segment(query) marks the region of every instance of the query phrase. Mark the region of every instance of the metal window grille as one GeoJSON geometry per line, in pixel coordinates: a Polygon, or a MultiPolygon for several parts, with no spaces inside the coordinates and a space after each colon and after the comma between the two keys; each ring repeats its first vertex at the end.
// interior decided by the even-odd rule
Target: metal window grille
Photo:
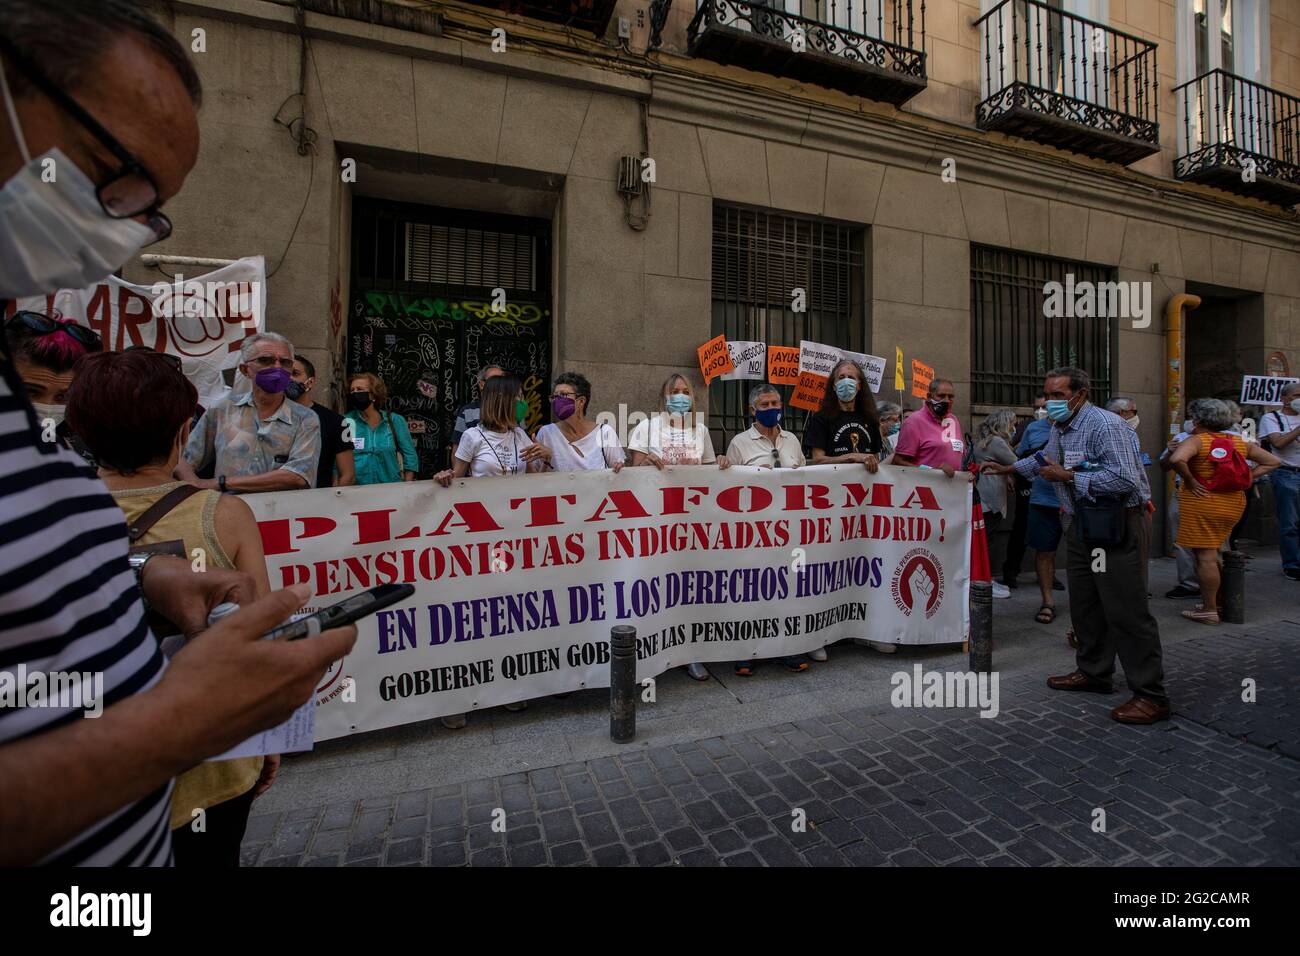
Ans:
{"type": "Polygon", "coordinates": [[[536,238],[530,235],[416,222],[407,222],[405,281],[535,291],[536,287],[536,238]]]}
{"type": "Polygon", "coordinates": [[[1099,404],[1109,397],[1117,371],[1118,317],[1045,316],[1046,284],[1055,281],[1065,285],[1068,275],[1073,275],[1076,288],[1080,282],[1105,283],[1116,279],[1113,268],[972,245],[971,250],[971,306],[973,403],[1003,406],[1027,406],[1041,393],[1044,373],[1051,368],[1069,365],[1084,369],[1091,376],[1091,400],[1099,404]]]}
{"type": "MultiPolygon", "coordinates": [[[[728,340],[762,341],[770,345],[798,346],[801,338],[863,352],[862,343],[867,341],[863,287],[863,230],[828,220],[715,204],[713,219],[712,292],[712,335],[725,334],[728,340]],[[807,311],[794,312],[794,290],[803,289],[807,311]]],[[[747,407],[749,391],[758,381],[715,381],[709,391],[710,427],[716,450],[724,451],[733,436],[751,427],[747,407]]],[[[801,436],[807,413],[787,406],[782,427],[801,436]]],[[[788,399],[790,390],[782,387],[783,399],[788,399]]]]}

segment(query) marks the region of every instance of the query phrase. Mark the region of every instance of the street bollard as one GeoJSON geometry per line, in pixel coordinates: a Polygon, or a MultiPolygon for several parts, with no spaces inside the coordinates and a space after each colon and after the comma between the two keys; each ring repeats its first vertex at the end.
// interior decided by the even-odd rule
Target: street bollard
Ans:
{"type": "Polygon", "coordinates": [[[1237,624],[1245,623],[1245,576],[1246,566],[1250,558],[1246,553],[1235,551],[1223,552],[1220,591],[1221,621],[1237,624]]]}
{"type": "Polygon", "coordinates": [[[992,586],[990,581],[971,582],[970,591],[970,626],[969,659],[970,671],[977,673],[992,673],[992,641],[993,635],[992,612],[992,586]]]}
{"type": "Polygon", "coordinates": [[[637,696],[636,669],[636,629],[628,625],[616,625],[611,628],[610,649],[610,736],[614,742],[625,743],[634,739],[637,696]]]}

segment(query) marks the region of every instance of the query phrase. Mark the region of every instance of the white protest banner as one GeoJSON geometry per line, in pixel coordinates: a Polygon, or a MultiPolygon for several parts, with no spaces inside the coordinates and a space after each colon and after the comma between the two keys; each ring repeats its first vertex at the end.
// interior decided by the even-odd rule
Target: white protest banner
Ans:
{"type": "Polygon", "coordinates": [[[447,489],[428,481],[243,496],[259,521],[273,588],[304,581],[315,590],[311,607],[324,607],[380,583],[412,583],[415,597],[359,622],[356,648],[327,674],[317,694],[317,741],[557,693],[608,686],[610,627],[622,623],[637,628],[638,681],[683,664],[796,654],[851,636],[906,644],[955,643],[967,638],[971,486],[922,469],[883,467],[873,476],[857,465],[831,465],[789,469],[678,467],[461,480],[447,489]]]}
{"type": "Polygon", "coordinates": [[[1241,405],[1249,404],[1269,406],[1281,406],[1281,390],[1285,385],[1298,381],[1292,377],[1264,376],[1244,376],[1239,401],[1241,405]]]}
{"type": "Polygon", "coordinates": [[[766,378],[767,348],[765,342],[727,340],[727,346],[734,366],[733,370],[717,377],[722,380],[762,380],[766,378]]]}
{"type": "Polygon", "coordinates": [[[878,393],[886,365],[885,358],[845,350],[841,350],[842,358],[853,361],[862,371],[865,379],[872,393],[878,393]]]}
{"type": "Polygon", "coordinates": [[[18,300],[15,308],[46,313],[57,312],[91,328],[100,335],[106,350],[118,351],[137,344],[180,357],[186,374],[200,391],[200,402],[208,407],[223,396],[226,390],[219,371],[237,366],[240,345],[245,337],[263,329],[266,305],[265,264],[263,256],[246,257],[198,277],[187,277],[179,273],[150,285],[136,285],[112,276],[86,289],[68,290],[18,300]]]}
{"type": "Polygon", "coordinates": [[[828,378],[833,368],[844,356],[839,348],[805,340],[800,340],[800,371],[814,374],[823,378],[828,378]]]}

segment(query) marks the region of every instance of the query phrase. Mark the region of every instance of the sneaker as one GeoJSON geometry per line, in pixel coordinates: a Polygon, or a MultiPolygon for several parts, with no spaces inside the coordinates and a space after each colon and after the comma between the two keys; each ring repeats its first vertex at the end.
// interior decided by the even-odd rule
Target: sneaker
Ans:
{"type": "Polygon", "coordinates": [[[1289,578],[1300,581],[1300,568],[1287,568],[1282,572],[1289,578]]]}
{"type": "Polygon", "coordinates": [[[1183,585],[1179,585],[1165,593],[1165,597],[1171,599],[1179,599],[1184,598],[1199,597],[1200,593],[1199,589],[1189,588],[1183,585]]]}
{"type": "Polygon", "coordinates": [[[464,728],[467,722],[466,714],[461,714],[451,715],[442,717],[441,722],[446,729],[456,730],[464,728]]]}
{"type": "Polygon", "coordinates": [[[897,652],[897,645],[873,641],[869,640],[865,642],[867,646],[880,653],[887,654],[893,654],[897,652]]]}
{"type": "Polygon", "coordinates": [[[1005,585],[995,581],[991,584],[992,592],[992,597],[1000,599],[1006,599],[1010,598],[1010,589],[1005,585]]]}
{"type": "Polygon", "coordinates": [[[825,662],[829,659],[825,647],[820,647],[808,652],[807,655],[810,659],[816,662],[825,662]]]}
{"type": "Polygon", "coordinates": [[[711,675],[703,664],[699,663],[692,663],[687,665],[687,672],[690,677],[697,681],[707,681],[711,675]]]}
{"type": "Polygon", "coordinates": [[[504,705],[504,709],[511,712],[519,712],[527,709],[529,703],[525,700],[509,703],[504,705]]]}

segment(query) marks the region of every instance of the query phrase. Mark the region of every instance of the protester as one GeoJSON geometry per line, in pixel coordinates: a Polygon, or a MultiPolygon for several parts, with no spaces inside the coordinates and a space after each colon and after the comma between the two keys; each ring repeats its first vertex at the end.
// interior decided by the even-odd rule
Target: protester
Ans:
{"type": "MultiPolygon", "coordinates": [[[[984,522],[990,568],[999,568],[1003,565],[1012,525],[1009,512],[1008,495],[1009,476],[981,471],[977,484],[984,522]]],[[[1016,415],[1012,409],[1002,408],[992,412],[980,423],[979,438],[974,447],[974,459],[976,463],[1014,464],[1017,458],[1009,443],[1015,427],[1016,415]]],[[[991,585],[994,598],[1010,598],[1010,589],[995,580],[991,585]]]]}
{"type": "MultiPolygon", "coordinates": [[[[726,458],[735,464],[767,468],[787,468],[802,467],[806,462],[798,437],[779,426],[784,411],[779,389],[769,384],[759,384],[750,389],[748,405],[750,414],[755,423],[748,431],[734,436],[729,445],[726,458]]],[[[750,677],[758,670],[759,660],[755,658],[733,662],[733,670],[738,676],[750,677]]],[[[808,661],[802,654],[780,657],[780,662],[792,671],[801,672],[808,669],[808,661]]]]}
{"type": "Polygon", "coordinates": [[[686,376],[680,373],[671,373],[665,381],[660,391],[660,411],[656,415],[637,424],[629,439],[630,465],[635,466],[652,465],[661,470],[667,465],[684,465],[717,464],[720,469],[727,469],[731,463],[727,456],[716,457],[705,417],[693,411],[694,391],[686,376]]]}
{"type": "Polygon", "coordinates": [[[1281,408],[1266,413],[1261,420],[1259,430],[1260,439],[1279,460],[1279,465],[1269,478],[1273,490],[1283,573],[1294,580],[1300,581],[1300,440],[1300,382],[1284,385],[1281,394],[1281,408]]]}
{"type": "Polygon", "coordinates": [[[924,409],[904,421],[898,437],[892,463],[897,465],[926,467],[943,471],[947,477],[970,481],[970,473],[962,470],[962,459],[966,447],[960,425],[951,412],[955,399],[955,384],[949,380],[935,377],[930,383],[924,409]]]}
{"type": "Polygon", "coordinates": [[[378,375],[366,372],[353,375],[349,385],[347,421],[351,422],[356,484],[363,485],[415,480],[420,462],[406,421],[403,415],[385,410],[388,398],[386,385],[378,375]]]}
{"type": "Polygon", "coordinates": [[[881,401],[877,403],[882,441],[882,463],[892,455],[898,434],[901,428],[901,407],[893,402],[881,401]]]}
{"type": "MultiPolygon", "coordinates": [[[[132,546],[176,546],[185,558],[239,571],[251,577],[255,598],[271,593],[262,542],[252,510],[236,497],[174,481],[172,475],[188,436],[197,393],[174,356],[143,349],[93,355],[81,364],[69,395],[68,419],[100,463],[100,475],[132,528],[132,546]]],[[[177,866],[239,866],[240,845],[253,799],[271,787],[281,759],[276,755],[203,763],[179,776],[173,793],[170,823],[177,866]],[[204,827],[197,831],[191,828],[196,811],[203,810],[204,827]]]]}
{"type": "MultiPolygon", "coordinates": [[[[1151,465],[1152,461],[1146,453],[1142,452],[1137,434],[1140,422],[1136,401],[1128,396],[1114,396],[1105,404],[1105,409],[1121,418],[1130,428],[1140,464],[1145,467],[1151,465]]],[[[1150,547],[1152,532],[1152,515],[1154,511],[1154,506],[1149,499],[1144,511],[1140,537],[1141,559],[1144,587],[1148,584],[1150,547]]],[[[1149,590],[1147,596],[1151,597],[1149,590]]]]}
{"type": "Polygon", "coordinates": [[[1047,413],[1053,424],[1041,462],[1035,457],[1021,458],[1014,466],[989,466],[1004,473],[1014,470],[1026,477],[1040,476],[1053,484],[1060,505],[1069,520],[1067,542],[1070,613],[1078,641],[1075,672],[1048,678],[1048,686],[1056,690],[1111,694],[1115,659],[1119,655],[1133,698],[1110,713],[1114,720],[1125,723],[1147,724],[1168,719],[1171,710],[1164,690],[1159,629],[1149,610],[1140,567],[1140,522],[1150,490],[1125,421],[1088,402],[1089,378],[1084,370],[1066,366],[1047,372],[1044,385],[1047,413]]]}
{"type": "Polygon", "coordinates": [[[536,434],[536,442],[550,450],[549,465],[556,471],[568,472],[609,468],[616,473],[624,466],[626,456],[615,432],[608,424],[595,422],[587,418],[592,394],[589,380],[579,373],[567,372],[555,378],[551,398],[552,414],[556,421],[542,427],[536,434]]]}
{"type": "Polygon", "coordinates": [[[299,354],[294,360],[291,383],[286,389],[286,394],[290,399],[315,412],[320,420],[321,447],[315,487],[349,486],[356,484],[353,444],[345,433],[346,428],[343,416],[333,410],[313,401],[310,394],[317,381],[314,363],[299,354]]]}
{"type": "MultiPolygon", "coordinates": [[[[1053,590],[1065,590],[1065,585],[1055,578],[1055,560],[1062,533],[1061,508],[1054,486],[1044,478],[1036,477],[1029,483],[1030,490],[1027,509],[1025,542],[1035,553],[1035,573],[1040,592],[1040,608],[1034,617],[1038,623],[1049,624],[1054,621],[1056,611],[1053,590]]],[[[1043,450],[1050,436],[1052,424],[1044,407],[1042,416],[1037,418],[1026,428],[1022,440],[1016,447],[1016,454],[1023,459],[1043,450]]],[[[1026,481],[1018,473],[1014,473],[1019,480],[1026,481]]]]}
{"type": "Polygon", "coordinates": [[[1191,438],[1180,444],[1170,457],[1170,463],[1183,482],[1179,495],[1180,520],[1177,538],[1178,545],[1192,550],[1196,558],[1202,601],[1191,610],[1183,611],[1181,616],[1199,623],[1217,626],[1220,622],[1218,597],[1221,574],[1219,550],[1245,509],[1245,490],[1253,479],[1245,460],[1255,463],[1254,476],[1260,477],[1274,470],[1281,462],[1254,442],[1249,443],[1226,430],[1234,423],[1231,410],[1222,400],[1198,399],[1188,404],[1188,414],[1194,426],[1191,438]],[[1243,474],[1233,474],[1234,465],[1239,465],[1243,474]]]}
{"type": "MultiPolygon", "coordinates": [[[[993,573],[1000,571],[1003,585],[1011,589],[1018,587],[1017,580],[1025,555],[1032,483],[1013,473],[1015,514],[1007,548],[1007,556],[1001,569],[992,568],[993,573]]],[[[1018,450],[1030,424],[1046,418],[1045,399],[1040,395],[1033,398],[1033,415],[1019,420],[1011,440],[1011,447],[1018,450]]],[[[1041,439],[1045,444],[1047,433],[1045,428],[1041,439]]]]}
{"type": "MultiPolygon", "coordinates": [[[[1168,496],[1166,513],[1171,537],[1176,541],[1174,546],[1177,580],[1175,587],[1164,594],[1169,599],[1199,597],[1201,593],[1197,572],[1197,562],[1192,550],[1176,545],[1180,521],[1179,492],[1182,480],[1176,472],[1173,478],[1175,493],[1168,496]]],[[[1181,443],[1189,438],[1194,426],[1190,420],[1185,420],[1180,431],[1168,442],[1157,462],[1163,473],[1172,471],[1171,455],[1181,443]]]]}
{"type": "Polygon", "coordinates": [[[321,444],[320,419],[297,403],[288,400],[285,391],[291,381],[294,353],[292,343],[279,333],[263,332],[246,337],[241,346],[240,373],[252,381],[251,390],[235,394],[205,412],[191,434],[175,477],[199,487],[241,493],[292,490],[313,486],[317,476],[321,444]],[[213,467],[214,478],[201,480],[195,472],[213,467]]]}
{"type": "Polygon", "coordinates": [[[51,316],[29,311],[18,311],[5,324],[5,342],[29,399],[43,428],[53,425],[53,438],[73,450],[92,467],[98,467],[85,443],[72,431],[64,420],[67,392],[73,380],[74,366],[83,355],[99,352],[102,347],[99,336],[90,329],[58,314],[51,316]]]}
{"type": "MultiPolygon", "coordinates": [[[[94,720],[72,719],[79,711],[65,706],[0,709],[0,866],[43,861],[60,865],[163,865],[171,859],[168,818],[173,776],[284,720],[313,694],[329,664],[352,649],[355,627],[328,630],[310,641],[264,642],[259,637],[305,603],[306,587],[277,592],[220,621],[164,667],[139,597],[191,635],[203,629],[210,607],[253,599],[248,576],[214,568],[197,575],[186,560],[164,555],[128,563],[126,521],[99,481],[71,453],[41,440],[42,429],[5,348],[0,356],[0,443],[6,450],[0,497],[4,547],[0,549],[0,653],[8,666],[65,674],[91,661],[102,676],[102,713],[94,720]]],[[[0,92],[9,106],[0,124],[0,309],[18,297],[86,287],[121,267],[139,248],[171,231],[159,207],[179,189],[197,157],[199,81],[186,53],[171,33],[126,0],[0,0],[0,92]],[[58,179],[41,181],[46,159],[58,157],[58,179]],[[104,143],[133,166],[105,159],[104,143]]]]}
{"type": "MultiPolygon", "coordinates": [[[[549,446],[533,442],[521,425],[527,411],[520,380],[509,373],[488,377],[481,392],[480,421],[465,432],[454,455],[454,467],[438,473],[433,477],[446,488],[455,479],[470,477],[509,477],[541,472],[551,463],[554,454],[549,446]]],[[[441,717],[442,724],[450,729],[462,729],[467,721],[465,713],[441,717]]],[[[527,700],[504,705],[508,711],[526,710],[527,700]]]]}
{"type": "Polygon", "coordinates": [[[500,366],[488,365],[479,370],[475,379],[475,397],[458,410],[448,450],[449,466],[454,463],[453,456],[464,433],[478,424],[480,419],[480,404],[485,383],[491,378],[506,374],[500,366]]]}

